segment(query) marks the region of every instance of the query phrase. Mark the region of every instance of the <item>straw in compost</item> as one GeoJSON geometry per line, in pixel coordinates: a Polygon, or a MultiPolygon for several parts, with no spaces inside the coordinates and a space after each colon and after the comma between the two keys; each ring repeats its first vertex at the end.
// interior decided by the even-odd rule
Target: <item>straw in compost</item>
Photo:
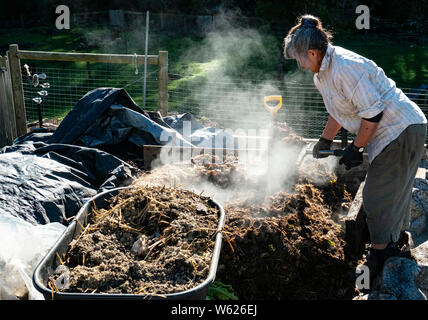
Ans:
{"type": "MultiPolygon", "coordinates": [[[[63,261],[69,272],[69,284],[62,291],[82,293],[119,293],[142,294],[165,294],[184,291],[192,288],[203,282],[208,276],[218,222],[217,209],[213,207],[210,198],[176,188],[155,186],[124,189],[112,198],[109,209],[94,210],[88,224],[78,238],[71,242],[63,261]]],[[[58,285],[59,276],[54,274],[50,280],[53,290],[61,290],[58,285]]]]}

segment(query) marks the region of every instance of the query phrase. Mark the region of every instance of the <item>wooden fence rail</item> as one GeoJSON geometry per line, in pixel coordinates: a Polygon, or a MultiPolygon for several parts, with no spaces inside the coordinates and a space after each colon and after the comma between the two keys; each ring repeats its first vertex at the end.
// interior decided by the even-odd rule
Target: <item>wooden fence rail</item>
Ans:
{"type": "MultiPolygon", "coordinates": [[[[22,81],[21,64],[21,60],[78,61],[98,63],[139,64],[145,64],[145,55],[125,54],[100,54],[86,53],[52,52],[20,50],[17,44],[11,44],[7,53],[7,57],[1,57],[0,63],[0,147],[11,144],[16,137],[27,133],[26,115],[25,108],[24,93],[22,81]]],[[[168,112],[168,51],[159,51],[159,55],[147,55],[147,64],[158,65],[158,108],[161,114],[165,116],[168,112]]]]}

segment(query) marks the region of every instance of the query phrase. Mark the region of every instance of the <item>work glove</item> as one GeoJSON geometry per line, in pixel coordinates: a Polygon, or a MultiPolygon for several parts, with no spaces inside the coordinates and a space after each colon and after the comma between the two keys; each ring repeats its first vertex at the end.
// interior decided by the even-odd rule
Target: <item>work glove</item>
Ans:
{"type": "Polygon", "coordinates": [[[350,170],[353,167],[360,166],[363,162],[363,154],[364,148],[362,147],[358,148],[354,145],[353,141],[351,144],[344,149],[344,153],[342,157],[339,161],[339,164],[343,164],[346,166],[346,170],[350,170]]]}
{"type": "Polygon", "coordinates": [[[318,158],[316,159],[328,157],[328,155],[322,155],[317,152],[320,150],[330,150],[330,147],[332,143],[332,140],[329,140],[322,137],[320,137],[318,142],[317,142],[313,148],[312,154],[314,158],[318,158]]]}

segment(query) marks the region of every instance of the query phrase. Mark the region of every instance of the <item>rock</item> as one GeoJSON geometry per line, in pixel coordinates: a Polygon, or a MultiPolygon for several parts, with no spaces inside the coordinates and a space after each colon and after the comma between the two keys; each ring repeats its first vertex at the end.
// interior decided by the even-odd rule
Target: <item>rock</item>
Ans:
{"type": "Polygon", "coordinates": [[[428,181],[426,179],[422,178],[415,178],[414,184],[414,188],[419,189],[423,191],[428,192],[428,181]]]}
{"type": "Polygon", "coordinates": [[[415,248],[424,243],[428,241],[428,231],[426,231],[426,232],[416,237],[413,237],[414,245],[415,248]]]}
{"type": "Polygon", "coordinates": [[[428,267],[428,241],[425,242],[414,249],[411,250],[412,255],[416,261],[419,266],[428,267]]]}
{"type": "Polygon", "coordinates": [[[412,198],[414,201],[416,206],[423,210],[424,214],[428,214],[428,192],[420,189],[414,188],[412,194],[412,198]]]}
{"type": "Polygon", "coordinates": [[[411,201],[410,212],[410,219],[411,223],[417,219],[425,214],[424,209],[419,206],[418,201],[417,201],[412,197],[411,201]]]}
{"type": "Polygon", "coordinates": [[[423,214],[416,219],[412,221],[409,230],[413,237],[417,237],[427,231],[427,215],[423,214]]]}
{"type": "Polygon", "coordinates": [[[395,298],[401,300],[427,300],[426,272],[425,267],[421,267],[414,261],[406,258],[398,257],[391,257],[386,262],[383,270],[378,298],[383,300],[388,299],[389,300],[395,298]]]}
{"type": "Polygon", "coordinates": [[[354,297],[352,300],[368,300],[369,294],[365,294],[364,296],[364,294],[360,294],[360,295],[354,297]]]}
{"type": "Polygon", "coordinates": [[[381,300],[398,300],[397,297],[391,294],[381,293],[379,293],[378,299],[381,300]]]}
{"type": "Polygon", "coordinates": [[[148,248],[148,242],[147,235],[146,237],[143,233],[134,243],[131,249],[131,252],[138,256],[145,256],[147,253],[149,249],[148,248]]]}
{"type": "Polygon", "coordinates": [[[380,292],[377,290],[375,290],[368,294],[366,299],[363,300],[399,300],[394,295],[380,292]]]}
{"type": "Polygon", "coordinates": [[[412,234],[413,238],[417,238],[423,233],[428,231],[428,183],[426,180],[417,178],[415,181],[415,188],[413,189],[412,196],[410,211],[410,226],[409,230],[412,234]]]}

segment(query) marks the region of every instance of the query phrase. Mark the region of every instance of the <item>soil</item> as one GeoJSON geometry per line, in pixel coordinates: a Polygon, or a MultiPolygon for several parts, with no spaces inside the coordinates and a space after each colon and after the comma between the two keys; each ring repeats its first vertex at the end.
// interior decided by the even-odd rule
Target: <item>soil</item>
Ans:
{"type": "Polygon", "coordinates": [[[226,157],[224,161],[220,161],[216,155],[207,154],[205,155],[199,155],[191,159],[191,163],[196,171],[196,176],[201,179],[206,180],[218,187],[225,189],[229,187],[233,187],[238,181],[241,182],[245,178],[245,174],[240,174],[239,170],[240,168],[237,157],[231,156],[226,157]]]}
{"type": "Polygon", "coordinates": [[[180,292],[193,288],[204,281],[208,276],[218,225],[218,210],[213,204],[209,197],[198,195],[189,191],[166,187],[155,186],[151,187],[125,189],[111,199],[110,208],[92,211],[91,218],[83,233],[70,243],[62,269],[66,269],[69,274],[69,285],[65,288],[60,288],[63,272],[58,272],[51,277],[49,284],[53,290],[81,293],[86,292],[108,293],[161,294],[180,292]]]}
{"type": "MultiPolygon", "coordinates": [[[[57,127],[58,127],[62,120],[63,119],[55,118],[49,119],[45,118],[43,119],[42,120],[42,126],[43,128],[48,130],[49,131],[55,131],[57,127]]],[[[39,121],[33,121],[29,123],[27,123],[27,131],[30,132],[36,130],[38,127],[39,129],[39,121]]]]}

